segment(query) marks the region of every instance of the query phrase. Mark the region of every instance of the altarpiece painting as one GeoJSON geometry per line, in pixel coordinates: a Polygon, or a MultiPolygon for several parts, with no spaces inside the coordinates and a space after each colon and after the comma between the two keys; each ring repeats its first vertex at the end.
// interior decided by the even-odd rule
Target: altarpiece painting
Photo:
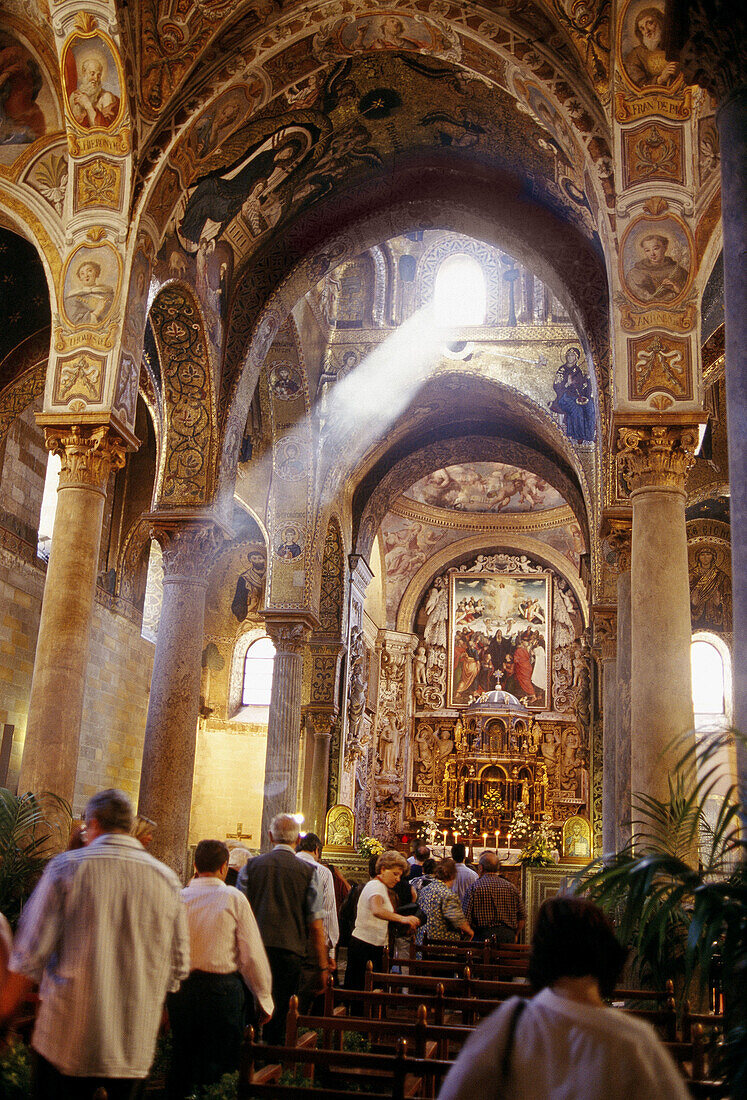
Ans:
{"type": "Polygon", "coordinates": [[[549,673],[551,663],[549,623],[551,619],[551,578],[548,574],[534,575],[498,573],[460,573],[451,575],[449,611],[449,706],[466,707],[492,692],[506,692],[531,710],[545,710],[549,696],[549,673]]]}

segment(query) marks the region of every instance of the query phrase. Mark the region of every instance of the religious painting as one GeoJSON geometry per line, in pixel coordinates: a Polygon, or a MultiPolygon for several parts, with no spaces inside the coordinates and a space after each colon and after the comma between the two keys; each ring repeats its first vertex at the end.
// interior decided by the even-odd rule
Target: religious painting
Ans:
{"type": "Polygon", "coordinates": [[[622,15],[620,29],[620,40],[623,73],[633,88],[643,90],[651,89],[671,93],[682,84],[682,80],[679,62],[668,58],[669,34],[668,17],[665,12],[663,0],[653,3],[649,0],[630,0],[622,15]]]}
{"type": "Polygon", "coordinates": [[[221,146],[222,142],[238,129],[245,120],[262,101],[264,90],[260,80],[255,80],[250,84],[241,83],[226,90],[210,105],[193,125],[187,143],[197,161],[206,159],[221,146]]]}
{"type": "Polygon", "coordinates": [[[24,148],[57,128],[53,94],[44,70],[25,44],[9,31],[2,29],[0,33],[0,164],[10,164],[24,148]]]}
{"type": "Polygon", "coordinates": [[[657,218],[640,217],[626,230],[621,245],[621,264],[624,287],[631,298],[643,305],[671,305],[680,301],[691,284],[692,252],[689,232],[685,224],[672,214],[657,218]]]}
{"type": "Polygon", "coordinates": [[[501,573],[452,573],[450,579],[449,631],[449,706],[465,707],[479,700],[500,702],[503,692],[529,709],[540,710],[545,709],[549,695],[551,595],[551,576],[501,573]]]}
{"type": "Polygon", "coordinates": [[[576,346],[571,346],[565,351],[564,360],[556,372],[553,384],[555,397],[548,408],[563,418],[563,423],[567,437],[576,442],[592,442],[595,437],[595,404],[592,392],[591,379],[582,365],[581,349],[576,346]]]}
{"type": "Polygon", "coordinates": [[[321,31],[314,39],[314,54],[321,61],[347,57],[358,52],[395,51],[425,51],[458,59],[460,53],[458,39],[443,25],[422,17],[418,18],[396,10],[385,10],[353,18],[349,16],[337,21],[330,30],[321,31]]]}
{"type": "Polygon", "coordinates": [[[176,214],[176,230],[179,241],[188,253],[196,252],[201,240],[218,238],[239,214],[244,228],[252,240],[276,225],[284,211],[283,186],[308,158],[319,136],[317,128],[306,124],[288,124],[254,143],[231,165],[208,174],[189,190],[181,211],[176,214]]]}
{"type": "Polygon", "coordinates": [[[591,838],[589,822],[581,816],[575,815],[566,820],[563,825],[562,836],[562,857],[572,859],[591,859],[591,838]]]}
{"type": "Polygon", "coordinates": [[[697,542],[688,546],[692,630],[711,630],[717,632],[731,631],[732,627],[732,597],[729,548],[723,544],[697,542]]]}
{"type": "Polygon", "coordinates": [[[276,444],[273,460],[275,473],[284,480],[291,481],[301,481],[311,469],[311,464],[308,459],[308,453],[301,440],[293,435],[289,435],[278,440],[276,444]]]}
{"type": "Polygon", "coordinates": [[[123,79],[113,42],[101,32],[83,35],[74,32],[64,46],[62,61],[63,83],[68,114],[76,126],[83,130],[111,130],[120,120],[124,111],[123,79]]]}
{"type": "Polygon", "coordinates": [[[303,396],[303,386],[299,370],[294,364],[286,362],[278,362],[271,368],[269,380],[269,388],[272,396],[281,401],[289,401],[303,396]]]}
{"type": "Polygon", "coordinates": [[[150,261],[142,248],[138,247],[133,258],[127,296],[123,332],[123,346],[136,355],[142,349],[146,316],[150,274],[150,261]]]}
{"type": "Polygon", "coordinates": [[[566,501],[549,483],[534,473],[508,464],[495,462],[474,462],[451,465],[427,474],[406,491],[405,497],[427,505],[463,512],[490,513],[517,513],[543,511],[564,506],[566,501]]]}
{"type": "Polygon", "coordinates": [[[299,528],[294,525],[289,524],[281,528],[278,542],[276,544],[274,550],[277,560],[284,563],[290,563],[301,557],[303,542],[303,535],[299,528]]]}
{"type": "Polygon", "coordinates": [[[259,612],[263,599],[266,571],[266,556],[264,546],[259,544],[249,545],[245,558],[246,567],[238,575],[231,607],[231,613],[239,623],[243,622],[249,614],[259,612]]]}
{"type": "Polygon", "coordinates": [[[326,818],[325,841],[325,847],[341,851],[354,852],[353,844],[355,821],[352,811],[348,807],[338,803],[328,811],[326,818]]]}
{"type": "Polygon", "coordinates": [[[81,245],[76,248],[67,262],[63,282],[63,306],[65,315],[70,325],[99,327],[109,319],[119,289],[121,277],[121,261],[111,245],[106,243],[95,246],[81,245]]]}

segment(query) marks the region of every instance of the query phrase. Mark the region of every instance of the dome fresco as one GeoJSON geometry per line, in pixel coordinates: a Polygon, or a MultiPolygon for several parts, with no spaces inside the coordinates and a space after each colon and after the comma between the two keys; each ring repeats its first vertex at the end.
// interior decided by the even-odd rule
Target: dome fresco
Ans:
{"type": "Polygon", "coordinates": [[[433,472],[418,480],[403,496],[422,504],[463,512],[490,513],[520,513],[534,511],[544,511],[562,506],[566,503],[562,495],[535,473],[503,463],[475,462],[453,465],[433,472]]]}

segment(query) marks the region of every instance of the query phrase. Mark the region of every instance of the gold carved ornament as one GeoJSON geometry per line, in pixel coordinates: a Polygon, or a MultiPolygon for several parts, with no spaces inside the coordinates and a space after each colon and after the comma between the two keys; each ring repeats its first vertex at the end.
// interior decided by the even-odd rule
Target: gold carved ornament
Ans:
{"type": "Polygon", "coordinates": [[[692,427],[670,427],[654,425],[650,427],[635,428],[623,427],[618,429],[617,457],[622,478],[631,493],[647,489],[661,489],[677,491],[684,493],[686,477],[693,464],[698,440],[698,430],[692,427]]]}
{"type": "Polygon", "coordinates": [[[45,427],[45,442],[48,450],[61,458],[59,487],[89,487],[105,494],[110,472],[124,467],[127,449],[125,442],[107,426],[89,428],[75,425],[71,427],[45,427]]]}

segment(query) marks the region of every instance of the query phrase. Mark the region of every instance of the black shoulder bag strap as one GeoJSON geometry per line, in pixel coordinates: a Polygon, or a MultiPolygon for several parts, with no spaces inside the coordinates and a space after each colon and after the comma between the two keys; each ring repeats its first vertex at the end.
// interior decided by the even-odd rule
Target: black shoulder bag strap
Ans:
{"type": "Polygon", "coordinates": [[[505,1081],[509,1078],[511,1058],[517,1024],[526,1006],[526,999],[520,999],[513,1012],[508,1026],[507,1035],[501,1065],[501,1072],[502,1080],[505,1081]]]}

